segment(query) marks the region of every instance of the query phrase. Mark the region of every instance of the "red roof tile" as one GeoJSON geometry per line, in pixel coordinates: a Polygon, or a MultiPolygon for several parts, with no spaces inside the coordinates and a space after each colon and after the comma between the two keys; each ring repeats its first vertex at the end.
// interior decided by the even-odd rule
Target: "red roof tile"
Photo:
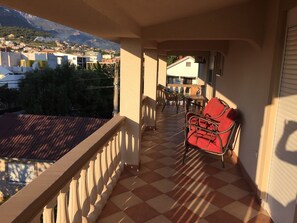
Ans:
{"type": "Polygon", "coordinates": [[[45,160],[56,161],[68,152],[86,138],[102,126],[107,120],[98,119],[92,118],[72,117],[45,116],[39,115],[21,115],[5,114],[0,119],[0,157],[36,160],[45,160]]]}

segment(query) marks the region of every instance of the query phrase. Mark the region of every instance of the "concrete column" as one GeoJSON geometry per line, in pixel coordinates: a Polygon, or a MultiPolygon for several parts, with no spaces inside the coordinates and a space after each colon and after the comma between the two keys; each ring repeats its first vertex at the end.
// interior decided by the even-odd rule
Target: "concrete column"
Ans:
{"type": "Polygon", "coordinates": [[[125,159],[126,164],[134,166],[139,166],[140,155],[141,135],[141,110],[142,106],[141,81],[142,59],[143,54],[142,49],[142,45],[140,39],[121,39],[121,48],[120,53],[121,57],[120,70],[120,115],[127,117],[126,125],[125,142],[125,146],[126,150],[125,159]]]}
{"type": "Polygon", "coordinates": [[[158,63],[158,84],[160,84],[164,86],[166,86],[166,82],[167,68],[167,57],[165,56],[159,56],[158,63]]]}
{"type": "Polygon", "coordinates": [[[158,60],[158,55],[157,50],[146,50],[145,53],[144,77],[144,95],[149,97],[148,98],[147,102],[148,108],[146,111],[146,116],[145,123],[146,127],[150,128],[155,129],[156,125],[156,100],[157,82],[158,60]]]}

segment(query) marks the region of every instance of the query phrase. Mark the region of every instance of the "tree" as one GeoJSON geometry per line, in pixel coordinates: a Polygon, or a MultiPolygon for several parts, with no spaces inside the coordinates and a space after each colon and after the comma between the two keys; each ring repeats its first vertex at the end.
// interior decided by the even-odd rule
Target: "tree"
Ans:
{"type": "Polygon", "coordinates": [[[112,116],[113,104],[113,79],[109,72],[109,69],[102,67],[98,64],[98,68],[94,71],[86,70],[76,70],[74,66],[66,64],[55,69],[48,69],[35,71],[27,74],[27,77],[20,83],[20,92],[19,101],[25,111],[32,114],[57,115],[68,115],[83,116],[103,118],[109,118],[112,116]]]}
{"type": "Polygon", "coordinates": [[[167,66],[171,65],[172,64],[178,60],[178,56],[174,55],[171,55],[167,57],[167,66]]]}

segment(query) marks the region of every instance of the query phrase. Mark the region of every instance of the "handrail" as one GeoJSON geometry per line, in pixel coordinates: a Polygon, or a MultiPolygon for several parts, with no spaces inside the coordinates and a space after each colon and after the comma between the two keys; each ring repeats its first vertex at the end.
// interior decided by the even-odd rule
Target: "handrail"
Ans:
{"type": "Polygon", "coordinates": [[[187,88],[188,88],[190,92],[189,93],[193,94],[197,94],[195,93],[199,90],[200,92],[203,87],[203,85],[191,84],[167,84],[167,87],[171,88],[175,88],[172,90],[175,91],[178,93],[184,93],[187,88]]]}
{"type": "MultiPolygon", "coordinates": [[[[122,130],[126,117],[117,115],[86,139],[79,144],[29,184],[13,196],[0,207],[0,223],[11,222],[39,222],[40,215],[43,211],[43,222],[53,222],[54,210],[57,203],[62,201],[61,206],[57,208],[58,222],[81,222],[87,219],[92,210],[96,210],[100,213],[102,206],[99,202],[106,201],[111,192],[110,189],[115,184],[114,180],[119,177],[121,152],[119,147],[123,146],[118,135],[122,130]],[[79,204],[80,210],[70,207],[66,207],[68,203],[73,206],[66,200],[71,198],[74,205],[79,204]],[[66,217],[61,220],[61,215],[66,217]],[[68,194],[70,198],[65,198],[68,194]],[[100,168],[101,173],[98,172],[100,168]]],[[[96,220],[97,216],[93,217],[92,221],[96,220]]]]}

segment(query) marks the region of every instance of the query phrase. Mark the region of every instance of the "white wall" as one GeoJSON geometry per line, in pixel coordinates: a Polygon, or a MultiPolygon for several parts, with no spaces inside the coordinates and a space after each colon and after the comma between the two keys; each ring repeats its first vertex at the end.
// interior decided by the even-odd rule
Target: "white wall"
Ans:
{"type": "Polygon", "coordinates": [[[195,59],[192,57],[187,57],[189,58],[181,62],[178,62],[178,61],[170,66],[167,67],[167,75],[171,76],[180,77],[186,77],[197,78],[198,74],[198,63],[195,63],[195,59]],[[187,61],[191,63],[191,66],[189,67],[186,66],[187,61]]]}
{"type": "MultiPolygon", "coordinates": [[[[18,191],[25,185],[23,184],[11,183],[9,182],[8,169],[8,161],[4,159],[0,159],[0,200],[3,195],[4,197],[15,194],[18,191]]],[[[33,175],[37,176],[41,174],[42,172],[48,168],[49,168],[52,163],[48,162],[28,162],[31,163],[34,165],[35,172],[33,175]]],[[[19,161],[22,163],[29,163],[26,161],[19,161]]]]}

